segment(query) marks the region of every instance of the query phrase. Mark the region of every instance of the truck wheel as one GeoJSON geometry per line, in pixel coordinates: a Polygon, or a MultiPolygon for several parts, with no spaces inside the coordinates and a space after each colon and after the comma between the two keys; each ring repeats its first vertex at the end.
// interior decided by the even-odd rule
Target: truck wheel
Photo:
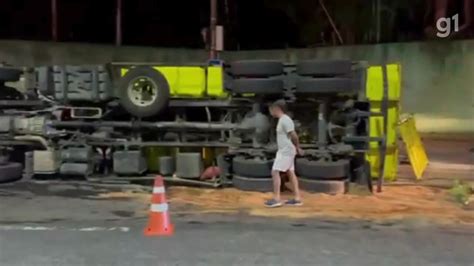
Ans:
{"type": "Polygon", "coordinates": [[[352,64],[351,60],[309,60],[303,61],[297,63],[296,70],[297,74],[301,76],[324,77],[328,77],[348,74],[351,72],[352,64]]]}
{"type": "Polygon", "coordinates": [[[308,179],[317,180],[327,180],[344,179],[348,176],[350,169],[350,163],[348,160],[326,161],[312,161],[306,158],[298,158],[296,161],[295,166],[297,174],[304,177],[308,179]]]}
{"type": "Polygon", "coordinates": [[[17,69],[11,68],[0,67],[0,82],[14,82],[19,80],[22,73],[22,71],[17,69]]]}
{"type": "Polygon", "coordinates": [[[349,184],[348,180],[316,180],[308,179],[304,177],[300,177],[298,180],[301,188],[306,191],[314,193],[323,193],[332,195],[341,194],[345,194],[348,190],[348,184],[349,184]]]}
{"type": "Polygon", "coordinates": [[[119,96],[121,104],[129,113],[138,117],[148,117],[156,115],[167,106],[170,92],[169,85],[163,74],[156,70],[150,67],[137,67],[129,70],[121,79],[119,85],[119,96]]]}
{"type": "Polygon", "coordinates": [[[236,93],[243,94],[247,93],[264,94],[282,94],[284,89],[284,85],[283,80],[279,79],[254,78],[253,78],[244,78],[238,79],[233,80],[232,91],[236,93]]]}
{"type": "Polygon", "coordinates": [[[0,183],[16,181],[22,178],[22,174],[23,170],[22,164],[14,162],[8,162],[10,163],[2,164],[0,166],[0,183]]]}
{"type": "Polygon", "coordinates": [[[232,167],[234,173],[237,175],[255,178],[266,178],[271,177],[271,171],[273,160],[268,160],[257,158],[246,158],[242,156],[238,156],[233,159],[232,167]]]}
{"type": "Polygon", "coordinates": [[[234,187],[240,190],[248,191],[267,192],[271,192],[273,189],[273,183],[272,178],[257,178],[243,177],[238,175],[234,175],[233,178],[233,183],[234,187]]]}
{"type": "Polygon", "coordinates": [[[282,63],[278,61],[268,60],[243,60],[239,61],[235,61],[230,64],[230,71],[233,76],[238,77],[265,77],[282,75],[284,67],[282,63]]]}
{"type": "Polygon", "coordinates": [[[296,93],[347,93],[356,92],[359,84],[356,80],[348,78],[303,78],[298,80],[296,86],[296,93]]]}

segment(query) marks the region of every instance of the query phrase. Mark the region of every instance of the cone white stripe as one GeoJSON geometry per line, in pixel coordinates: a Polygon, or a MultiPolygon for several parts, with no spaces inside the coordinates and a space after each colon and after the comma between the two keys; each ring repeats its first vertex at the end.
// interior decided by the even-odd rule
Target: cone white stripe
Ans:
{"type": "Polygon", "coordinates": [[[167,203],[163,203],[161,204],[151,204],[151,206],[150,210],[153,212],[167,212],[168,210],[168,205],[167,203]]]}
{"type": "Polygon", "coordinates": [[[153,194],[160,194],[165,193],[165,188],[162,186],[158,187],[154,187],[153,190],[153,194]]]}

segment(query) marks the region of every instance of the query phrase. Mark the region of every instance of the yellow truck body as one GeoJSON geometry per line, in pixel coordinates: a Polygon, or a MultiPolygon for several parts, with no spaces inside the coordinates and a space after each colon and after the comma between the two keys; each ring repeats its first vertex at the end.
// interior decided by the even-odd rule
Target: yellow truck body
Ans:
{"type": "MultiPolygon", "coordinates": [[[[155,66],[154,68],[162,73],[167,80],[170,87],[170,96],[173,98],[200,98],[204,97],[209,98],[224,98],[228,96],[224,89],[224,74],[222,66],[208,66],[204,67],[198,66],[155,66]]],[[[127,73],[128,69],[122,67],[121,74],[122,76],[127,73]]]]}

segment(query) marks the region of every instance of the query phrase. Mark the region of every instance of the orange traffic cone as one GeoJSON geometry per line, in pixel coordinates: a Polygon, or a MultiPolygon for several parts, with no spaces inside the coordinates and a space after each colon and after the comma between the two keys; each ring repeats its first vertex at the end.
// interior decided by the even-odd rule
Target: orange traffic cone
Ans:
{"type": "Polygon", "coordinates": [[[174,227],[171,223],[168,211],[168,204],[166,200],[164,183],[162,176],[157,176],[154,183],[153,192],[151,202],[148,225],[144,230],[144,236],[168,236],[174,234],[174,227]]]}

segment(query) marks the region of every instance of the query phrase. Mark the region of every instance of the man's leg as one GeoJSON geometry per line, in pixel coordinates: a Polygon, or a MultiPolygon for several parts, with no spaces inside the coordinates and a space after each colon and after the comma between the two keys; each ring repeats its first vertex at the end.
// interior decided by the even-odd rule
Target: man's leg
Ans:
{"type": "Polygon", "coordinates": [[[274,195],[273,199],[277,201],[281,201],[280,197],[281,181],[280,172],[277,170],[272,170],[273,188],[274,195]]]}
{"type": "Polygon", "coordinates": [[[301,201],[301,198],[300,193],[298,180],[294,170],[289,170],[286,172],[289,178],[290,182],[292,185],[295,198],[295,200],[300,201],[301,201]]]}
{"type": "Polygon", "coordinates": [[[285,162],[281,156],[281,155],[277,153],[277,154],[274,161],[271,174],[272,174],[273,188],[274,196],[273,194],[273,199],[266,201],[265,204],[268,207],[278,207],[284,205],[281,201],[280,195],[281,183],[280,170],[283,169],[287,169],[284,164],[285,162]]]}

